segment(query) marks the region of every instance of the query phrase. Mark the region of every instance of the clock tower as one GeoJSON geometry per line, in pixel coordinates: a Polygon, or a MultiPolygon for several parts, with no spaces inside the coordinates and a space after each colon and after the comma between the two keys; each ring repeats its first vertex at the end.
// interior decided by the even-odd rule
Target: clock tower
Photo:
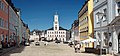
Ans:
{"type": "Polygon", "coordinates": [[[54,30],[57,31],[59,30],[59,26],[58,15],[56,11],[56,14],[54,16],[54,23],[53,21],[54,26],[54,30]]]}

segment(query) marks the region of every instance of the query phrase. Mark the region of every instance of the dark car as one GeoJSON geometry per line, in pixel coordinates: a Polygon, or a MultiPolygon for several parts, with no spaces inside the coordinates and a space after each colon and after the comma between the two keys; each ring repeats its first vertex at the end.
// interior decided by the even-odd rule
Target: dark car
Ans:
{"type": "Polygon", "coordinates": [[[62,42],[65,44],[66,44],[70,43],[67,41],[62,42]]]}
{"type": "Polygon", "coordinates": [[[40,44],[39,42],[35,42],[36,47],[37,45],[41,45],[40,44]]]}
{"type": "Polygon", "coordinates": [[[60,40],[56,40],[55,43],[60,43],[61,41],[60,40]]]}

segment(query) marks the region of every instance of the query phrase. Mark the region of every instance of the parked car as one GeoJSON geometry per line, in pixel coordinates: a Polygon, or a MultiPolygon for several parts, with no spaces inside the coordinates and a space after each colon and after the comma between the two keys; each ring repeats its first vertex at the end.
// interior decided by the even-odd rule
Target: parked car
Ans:
{"type": "Polygon", "coordinates": [[[30,40],[30,42],[34,42],[34,40],[30,40]]]}
{"type": "Polygon", "coordinates": [[[56,40],[55,43],[60,43],[61,41],[60,40],[56,40]]]}
{"type": "Polygon", "coordinates": [[[35,42],[36,47],[37,45],[41,45],[40,44],[39,42],[35,42]]]}
{"type": "Polygon", "coordinates": [[[30,43],[29,42],[25,42],[25,46],[30,46],[30,43]]]}
{"type": "Polygon", "coordinates": [[[66,44],[70,43],[67,41],[62,42],[65,44],[66,44]]]}

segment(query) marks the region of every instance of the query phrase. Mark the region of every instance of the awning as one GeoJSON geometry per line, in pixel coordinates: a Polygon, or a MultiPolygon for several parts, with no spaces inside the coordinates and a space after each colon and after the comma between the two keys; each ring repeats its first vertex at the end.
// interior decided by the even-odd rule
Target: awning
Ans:
{"type": "Polygon", "coordinates": [[[96,40],[97,39],[90,38],[82,41],[80,42],[85,43],[95,42],[96,40]]]}

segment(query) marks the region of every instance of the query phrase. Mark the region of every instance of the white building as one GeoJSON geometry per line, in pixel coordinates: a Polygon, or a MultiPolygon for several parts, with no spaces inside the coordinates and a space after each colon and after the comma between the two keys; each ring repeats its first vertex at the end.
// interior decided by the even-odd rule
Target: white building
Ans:
{"type": "Polygon", "coordinates": [[[102,48],[105,48],[107,51],[107,53],[120,53],[120,0],[94,0],[94,27],[95,33],[94,31],[95,35],[95,36],[97,40],[96,46],[97,45],[98,45],[102,44],[102,48]],[[101,13],[104,15],[98,15],[97,15],[99,11],[99,14],[101,13]]]}
{"type": "Polygon", "coordinates": [[[47,30],[47,40],[57,40],[66,41],[66,29],[63,28],[59,26],[58,16],[57,13],[54,15],[54,18],[53,27],[47,30]]]}
{"type": "Polygon", "coordinates": [[[34,40],[35,41],[39,41],[39,35],[36,34],[36,32],[35,30],[31,36],[30,34],[30,40],[29,38],[30,41],[34,40]]]}

